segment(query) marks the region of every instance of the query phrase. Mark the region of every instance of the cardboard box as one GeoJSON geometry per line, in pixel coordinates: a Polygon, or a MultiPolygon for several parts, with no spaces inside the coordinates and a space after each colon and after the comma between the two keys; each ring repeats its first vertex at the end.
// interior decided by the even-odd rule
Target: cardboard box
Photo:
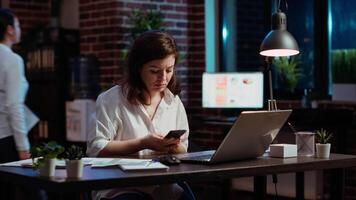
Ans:
{"type": "Polygon", "coordinates": [[[77,99],[77,100],[66,102],[66,130],[67,134],[66,137],[68,141],[82,142],[86,142],[87,140],[87,134],[90,129],[90,123],[90,119],[95,113],[95,101],[94,101],[90,99],[77,99]]]}
{"type": "Polygon", "coordinates": [[[296,157],[297,155],[297,145],[293,144],[271,144],[270,147],[270,151],[269,156],[274,157],[286,158],[291,157],[296,157]]]}

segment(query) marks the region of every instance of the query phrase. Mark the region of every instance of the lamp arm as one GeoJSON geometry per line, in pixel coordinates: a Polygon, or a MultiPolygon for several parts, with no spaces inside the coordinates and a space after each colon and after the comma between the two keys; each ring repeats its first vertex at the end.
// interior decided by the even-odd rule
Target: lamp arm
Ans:
{"type": "Polygon", "coordinates": [[[271,100],[274,99],[273,96],[273,90],[272,86],[273,88],[272,83],[272,73],[270,67],[268,71],[269,81],[269,88],[270,98],[271,100]]]}
{"type": "Polygon", "coordinates": [[[271,100],[274,99],[273,96],[273,92],[272,77],[272,73],[271,66],[272,58],[270,57],[265,57],[266,65],[267,65],[266,68],[267,72],[268,70],[268,74],[269,90],[269,95],[271,100]]]}
{"type": "Polygon", "coordinates": [[[273,97],[273,93],[272,76],[271,64],[272,62],[272,57],[265,57],[266,65],[266,69],[268,72],[269,91],[270,99],[268,101],[268,110],[270,111],[279,109],[277,107],[277,103],[275,99],[273,97]]]}

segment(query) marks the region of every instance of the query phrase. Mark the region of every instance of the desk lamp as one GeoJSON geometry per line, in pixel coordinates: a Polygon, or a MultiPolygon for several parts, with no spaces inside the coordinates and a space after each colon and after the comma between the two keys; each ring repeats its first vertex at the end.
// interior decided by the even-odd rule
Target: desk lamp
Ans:
{"type": "MultiPolygon", "coordinates": [[[[265,60],[267,64],[265,69],[268,71],[269,85],[269,92],[270,98],[268,101],[268,110],[277,110],[277,105],[276,101],[273,97],[272,77],[271,66],[272,61],[272,57],[291,56],[299,54],[299,50],[298,45],[296,41],[292,35],[286,30],[287,24],[286,16],[278,7],[278,11],[272,15],[272,29],[266,36],[262,42],[260,49],[260,55],[267,57],[265,60]]],[[[279,8],[280,6],[280,0],[279,2],[279,8]]]]}

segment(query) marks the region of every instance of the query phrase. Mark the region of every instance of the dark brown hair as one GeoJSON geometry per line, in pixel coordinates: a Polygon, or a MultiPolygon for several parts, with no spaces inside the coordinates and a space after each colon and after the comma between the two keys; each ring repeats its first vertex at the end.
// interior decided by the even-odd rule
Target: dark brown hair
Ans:
{"type": "MultiPolygon", "coordinates": [[[[144,97],[143,91],[147,89],[142,80],[140,75],[140,71],[145,63],[152,61],[152,60],[163,59],[170,55],[174,55],[176,64],[178,57],[178,52],[175,40],[167,33],[163,31],[158,30],[154,30],[145,32],[138,36],[131,48],[128,55],[127,59],[127,63],[125,73],[125,77],[122,84],[122,91],[125,93],[128,100],[131,104],[136,104],[139,102],[146,104],[144,97]]],[[[179,85],[176,79],[175,70],[173,75],[167,87],[175,96],[180,93],[179,85]]]]}
{"type": "Polygon", "coordinates": [[[7,31],[7,26],[9,26],[9,25],[14,27],[15,16],[13,12],[11,10],[7,9],[0,9],[0,41],[3,41],[5,39],[6,29],[7,31]]]}

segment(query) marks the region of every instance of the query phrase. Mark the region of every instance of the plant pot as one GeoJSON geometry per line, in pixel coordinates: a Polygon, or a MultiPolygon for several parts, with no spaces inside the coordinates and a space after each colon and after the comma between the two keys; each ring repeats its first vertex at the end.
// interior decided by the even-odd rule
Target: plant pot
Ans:
{"type": "Polygon", "coordinates": [[[329,158],[330,153],[331,145],[330,143],[324,144],[317,143],[316,146],[316,152],[317,158],[329,158]]]}
{"type": "Polygon", "coordinates": [[[44,159],[43,162],[43,166],[40,167],[39,171],[39,175],[45,177],[53,177],[55,175],[56,159],[54,158],[52,159],[44,159]]]}
{"type": "Polygon", "coordinates": [[[78,178],[82,177],[83,171],[83,163],[82,159],[78,160],[66,160],[66,165],[67,177],[70,178],[78,178]]]}

